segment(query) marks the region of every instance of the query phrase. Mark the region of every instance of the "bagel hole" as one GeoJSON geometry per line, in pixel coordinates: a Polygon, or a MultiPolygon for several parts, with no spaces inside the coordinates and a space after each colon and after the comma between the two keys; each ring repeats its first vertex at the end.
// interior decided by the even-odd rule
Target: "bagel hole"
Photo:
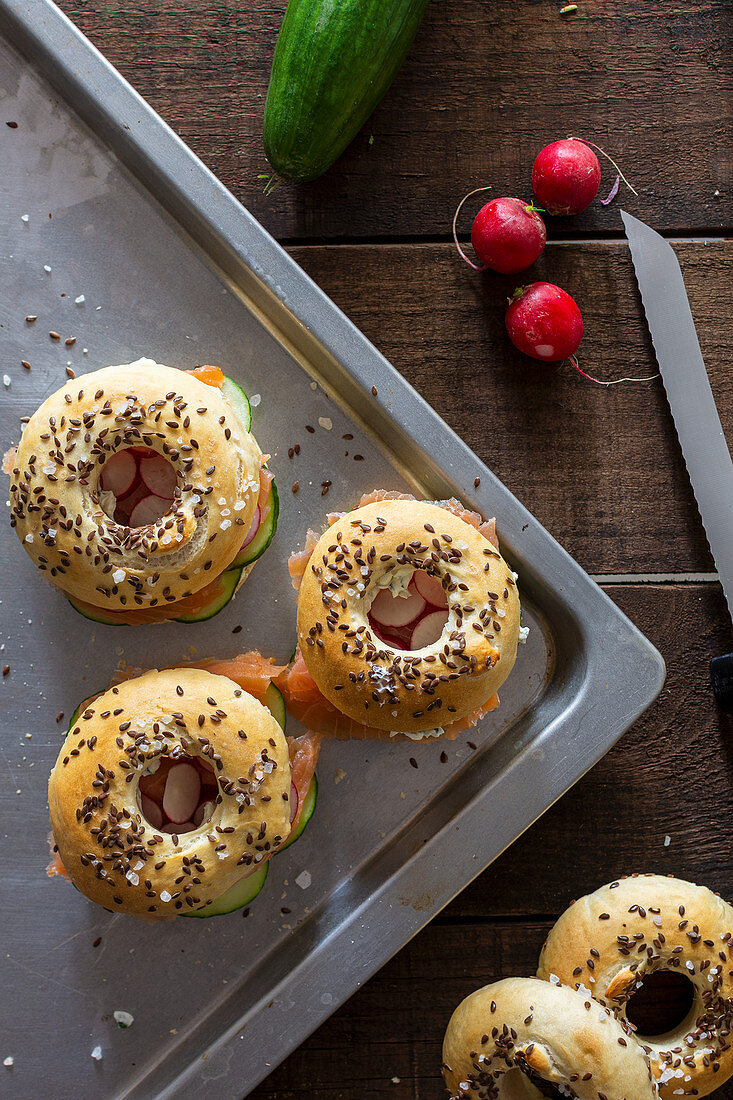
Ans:
{"type": "Polygon", "coordinates": [[[203,758],[181,753],[174,757],[166,756],[160,757],[149,765],[140,776],[137,793],[138,807],[147,824],[159,832],[181,835],[204,826],[211,818],[219,793],[218,783],[213,768],[203,758]]]}
{"type": "Polygon", "coordinates": [[[677,1029],[686,1021],[693,1007],[695,990],[692,981],[684,974],[675,970],[658,970],[645,976],[639,989],[635,991],[626,1003],[625,1010],[627,1020],[636,1030],[637,1038],[652,1039],[677,1029]]]}
{"type": "Polygon", "coordinates": [[[143,527],[159,522],[171,508],[177,484],[177,472],[171,462],[152,448],[133,446],[115,452],[107,458],[101,469],[98,492],[100,504],[107,515],[119,525],[134,528],[143,527]]]}
{"type": "Polygon", "coordinates": [[[379,589],[373,599],[367,615],[370,628],[378,640],[397,650],[410,651],[434,645],[441,636],[448,618],[448,599],[439,577],[429,574],[424,570],[414,570],[405,593],[394,596],[388,587],[379,589]]]}

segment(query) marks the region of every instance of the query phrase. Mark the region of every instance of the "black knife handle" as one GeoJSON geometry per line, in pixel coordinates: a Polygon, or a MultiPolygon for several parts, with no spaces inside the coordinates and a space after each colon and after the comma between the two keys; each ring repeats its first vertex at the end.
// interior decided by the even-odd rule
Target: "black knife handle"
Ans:
{"type": "Polygon", "coordinates": [[[733,653],[712,658],[710,665],[710,669],[713,692],[718,706],[727,714],[733,713],[733,653]]]}

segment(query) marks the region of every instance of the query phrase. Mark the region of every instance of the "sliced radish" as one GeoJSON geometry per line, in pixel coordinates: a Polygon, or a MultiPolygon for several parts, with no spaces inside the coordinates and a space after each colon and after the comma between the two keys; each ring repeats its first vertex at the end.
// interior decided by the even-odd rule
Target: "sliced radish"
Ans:
{"type": "Polygon", "coordinates": [[[193,821],[188,821],[177,824],[179,823],[170,822],[162,827],[160,831],[165,833],[179,835],[191,831],[196,827],[193,821]]]}
{"type": "Polygon", "coordinates": [[[297,788],[294,782],[291,780],[290,797],[290,824],[292,825],[297,815],[299,803],[299,797],[297,788]]]}
{"type": "Polygon", "coordinates": [[[393,597],[389,589],[385,588],[380,590],[371,605],[369,613],[374,622],[384,627],[400,627],[408,624],[415,620],[425,608],[425,601],[419,593],[411,592],[405,597],[393,597]]]}
{"type": "Polygon", "coordinates": [[[261,519],[261,514],[259,505],[255,508],[255,513],[250,527],[242,544],[242,549],[249,545],[254,538],[258,531],[261,519]]]}
{"type": "Polygon", "coordinates": [[[151,493],[167,500],[173,499],[177,480],[174,468],[166,459],[152,451],[140,458],[139,466],[140,476],[151,493]]]}
{"type": "Polygon", "coordinates": [[[444,611],[437,611],[427,615],[418,622],[413,631],[410,640],[410,649],[416,650],[432,644],[438,640],[448,619],[448,610],[444,611]]]}
{"type": "Polygon", "coordinates": [[[150,493],[137,503],[130,514],[129,523],[130,527],[141,527],[153,524],[163,517],[168,509],[170,500],[150,493]]]}
{"type": "Polygon", "coordinates": [[[174,823],[181,825],[191,819],[198,805],[201,784],[198,769],[192,765],[187,763],[179,763],[171,767],[166,782],[162,805],[164,814],[174,823]]]}
{"type": "Polygon", "coordinates": [[[158,804],[150,798],[141,794],[140,803],[142,814],[153,827],[158,829],[163,826],[164,819],[163,814],[158,804]]]}
{"type": "Polygon", "coordinates": [[[407,639],[409,636],[409,631],[406,632],[407,637],[403,638],[395,634],[391,634],[380,628],[378,624],[371,622],[371,628],[374,634],[380,641],[393,648],[399,650],[403,650],[407,648],[407,639]]]}
{"type": "Polygon", "coordinates": [[[420,569],[413,574],[413,580],[415,589],[427,604],[437,607],[442,607],[447,606],[447,598],[440,579],[420,569]]]}
{"type": "Polygon", "coordinates": [[[139,788],[141,795],[160,805],[162,804],[167,777],[173,762],[167,758],[161,758],[156,771],[148,772],[141,776],[139,784],[139,788]]]}
{"type": "Polygon", "coordinates": [[[208,801],[200,803],[193,816],[194,826],[199,827],[204,821],[208,821],[213,811],[214,805],[214,801],[208,801]]]}
{"type": "Polygon", "coordinates": [[[135,480],[137,472],[137,465],[134,457],[127,449],[115,453],[106,461],[103,467],[100,480],[101,488],[105,491],[112,492],[117,499],[130,490],[135,480]]]}

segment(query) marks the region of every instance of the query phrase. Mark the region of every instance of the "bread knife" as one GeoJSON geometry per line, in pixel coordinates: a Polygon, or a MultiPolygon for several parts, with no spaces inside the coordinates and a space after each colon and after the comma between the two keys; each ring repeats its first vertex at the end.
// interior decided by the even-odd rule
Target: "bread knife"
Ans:
{"type": "MultiPolygon", "coordinates": [[[[731,616],[733,609],[733,465],[709,382],[678,260],[669,242],[639,219],[621,211],[637,281],[659,368],[697,504],[731,616]]],[[[728,713],[733,712],[733,653],[712,658],[710,668],[713,690],[719,706],[728,713]]]]}

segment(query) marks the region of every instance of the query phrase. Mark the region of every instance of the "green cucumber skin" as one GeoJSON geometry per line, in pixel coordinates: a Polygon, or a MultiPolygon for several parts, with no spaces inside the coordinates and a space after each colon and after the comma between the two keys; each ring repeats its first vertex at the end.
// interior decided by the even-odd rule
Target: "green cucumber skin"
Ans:
{"type": "Polygon", "coordinates": [[[231,568],[219,576],[226,586],[224,592],[199,611],[190,615],[179,616],[172,621],[183,623],[192,623],[205,621],[215,616],[230,602],[234,595],[242,572],[241,568],[231,568]]]}
{"type": "MultiPolygon", "coordinates": [[[[226,583],[225,592],[196,613],[166,620],[185,623],[193,623],[208,620],[221,611],[233,598],[243,567],[233,565],[220,576],[226,583]]],[[[104,611],[100,608],[98,616],[80,608],[71,597],[67,597],[69,604],[82,616],[92,621],[106,625],[121,626],[129,625],[104,616],[104,611]]]]}
{"type": "Polygon", "coordinates": [[[265,694],[265,705],[285,733],[286,728],[287,714],[283,696],[280,690],[271,682],[265,694]]]}
{"type": "Polygon", "coordinates": [[[261,891],[266,881],[270,864],[266,862],[252,875],[242,880],[207,905],[198,910],[183,911],[180,915],[193,918],[205,918],[224,915],[234,912],[250,904],[261,891]]]}
{"type": "Polygon", "coordinates": [[[251,406],[247,395],[239,384],[226,375],[222,388],[222,395],[232,408],[239,419],[243,428],[248,432],[251,430],[251,406]]]}
{"type": "Polygon", "coordinates": [[[352,141],[385,94],[402,65],[423,18],[428,0],[290,0],[275,48],[265,108],[263,134],[266,155],[277,175],[304,182],[321,176],[352,141]]]}
{"type": "Polygon", "coordinates": [[[279,496],[276,484],[273,479],[270,488],[270,492],[267,499],[269,503],[270,510],[266,520],[261,526],[251,543],[237,555],[230,568],[241,567],[251,564],[262,556],[269,546],[276,532],[279,514],[279,496]]]}
{"type": "Polygon", "coordinates": [[[296,830],[288,839],[277,851],[282,852],[297,841],[303,833],[313,814],[316,806],[318,790],[318,785],[316,775],[314,774],[305,797],[300,819],[296,830]]]}

